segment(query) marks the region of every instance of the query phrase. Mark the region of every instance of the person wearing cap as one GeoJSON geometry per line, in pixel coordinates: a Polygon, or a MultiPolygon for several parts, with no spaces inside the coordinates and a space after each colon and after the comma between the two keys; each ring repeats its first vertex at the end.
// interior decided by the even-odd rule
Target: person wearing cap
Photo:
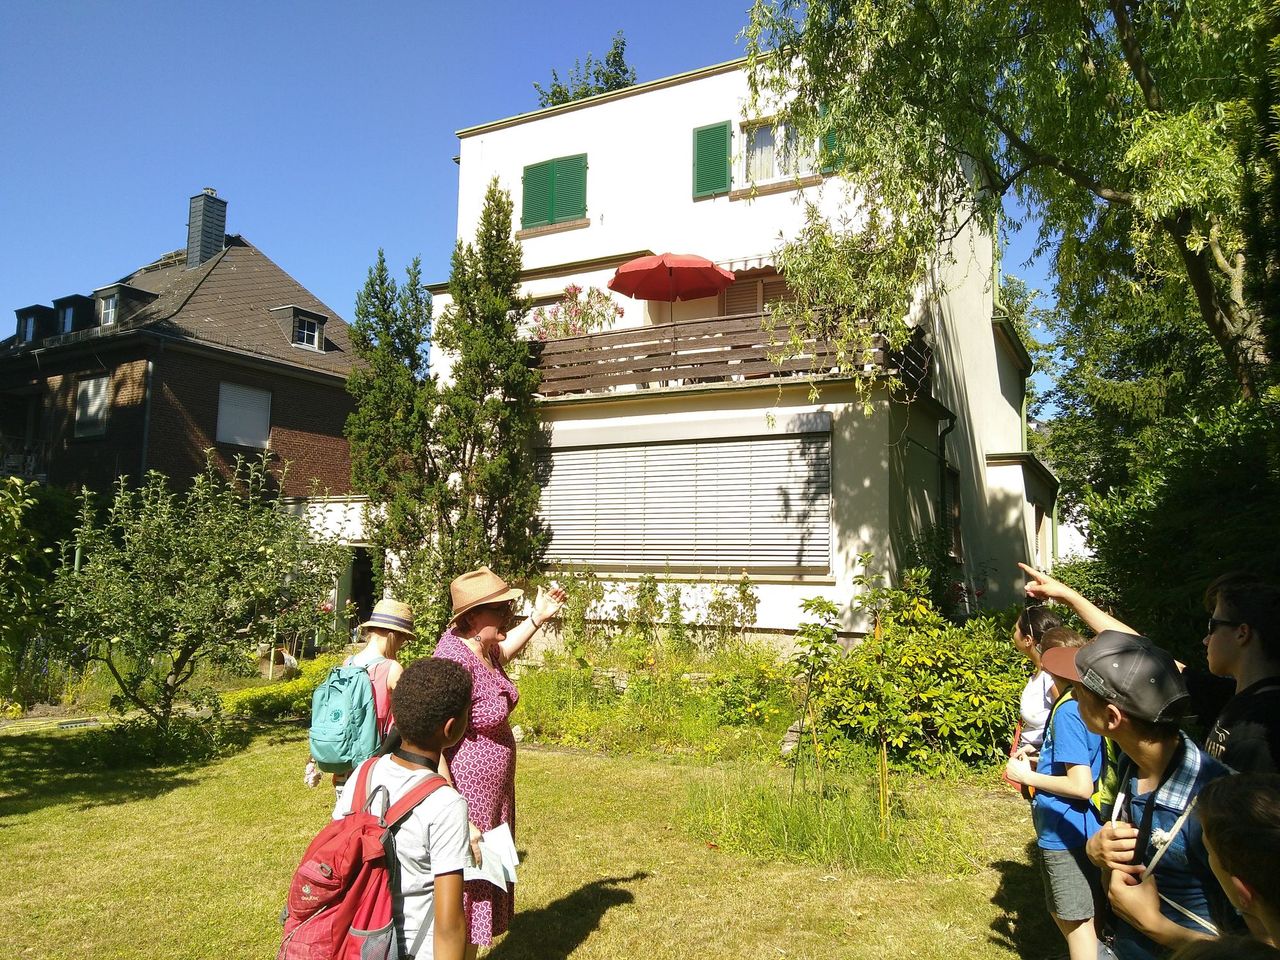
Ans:
{"type": "Polygon", "coordinates": [[[1118,791],[1107,822],[1085,845],[1089,858],[1104,871],[1104,884],[1117,919],[1114,953],[1123,960],[1148,960],[1195,940],[1218,936],[1223,923],[1234,916],[1212,872],[1197,818],[1191,816],[1196,797],[1207,784],[1229,773],[1225,767],[1203,752],[1180,729],[1179,722],[1189,706],[1189,697],[1175,660],[1145,637],[1105,629],[1089,644],[1077,651],[1071,663],[1054,665],[1072,682],[1081,717],[1091,731],[1113,740],[1121,750],[1118,791]]]}
{"type": "MultiPolygon", "coordinates": [[[[485,566],[460,576],[451,581],[452,617],[433,655],[458,662],[473,675],[471,722],[463,739],[445,751],[442,771],[468,803],[473,854],[480,861],[479,838],[483,833],[505,822],[515,835],[515,741],[508,719],[518,700],[518,691],[504,669],[544,625],[558,614],[567,596],[561,588],[539,589],[530,616],[514,627],[515,605],[524,595],[485,566]]],[[[464,907],[468,920],[469,942],[467,956],[474,959],[479,946],[488,946],[494,937],[506,931],[514,915],[514,893],[481,879],[464,884],[464,907]]]]}
{"type": "MultiPolygon", "coordinates": [[[[1209,675],[1179,663],[1202,722],[1214,721],[1205,740],[1205,751],[1234,771],[1250,773],[1280,772],[1280,588],[1249,573],[1234,573],[1217,578],[1205,591],[1204,606],[1210,615],[1204,640],[1209,675]]],[[[1095,632],[1110,630],[1134,634],[1139,632],[1102,610],[1069,586],[1027,565],[1018,565],[1030,579],[1025,589],[1030,597],[1066,603],[1095,632]]]]}

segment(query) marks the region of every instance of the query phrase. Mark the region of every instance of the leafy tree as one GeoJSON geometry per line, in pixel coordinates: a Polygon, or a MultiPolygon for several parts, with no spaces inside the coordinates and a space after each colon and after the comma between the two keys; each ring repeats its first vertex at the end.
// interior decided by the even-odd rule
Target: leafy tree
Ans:
{"type": "Polygon", "coordinates": [[[554,106],[634,85],[637,81],[635,69],[627,64],[625,59],[626,39],[620,29],[615,35],[610,50],[602,60],[597,60],[589,52],[584,63],[576,60],[566,81],[562,81],[553,68],[549,85],[545,87],[534,81],[540,107],[554,106]]]}
{"type": "Polygon", "coordinates": [[[1243,0],[1138,5],[1115,0],[1063,4],[1052,0],[959,0],[943,5],[921,0],[756,0],[747,34],[751,84],[757,101],[773,101],[805,141],[823,143],[823,160],[846,178],[856,203],[851,224],[824,225],[812,211],[809,230],[783,250],[782,263],[800,290],[800,305],[784,317],[791,326],[837,333],[854,356],[867,345],[867,329],[899,338],[909,299],[931,277],[939,244],[972,219],[993,231],[1005,197],[1015,196],[1042,221],[1041,246],[1052,251],[1060,287],[1090,283],[1090,267],[1118,251],[1151,286],[1187,300],[1221,352],[1241,397],[1255,397],[1273,374],[1260,306],[1246,293],[1261,264],[1247,249],[1244,185],[1258,165],[1244,145],[1251,135],[1264,36],[1257,4],[1243,0]],[[814,269],[791,272],[793,260],[814,269]]]}
{"type": "Polygon", "coordinates": [[[103,517],[97,516],[91,493],[83,492],[81,520],[71,545],[80,553],[79,568],[68,553],[53,582],[53,597],[60,604],[60,628],[70,657],[103,663],[119,687],[113,706],[140,709],[164,738],[178,705],[191,696],[188,683],[203,664],[234,671],[250,669],[254,647],[283,635],[318,631],[329,618],[319,608],[336,580],[342,549],[319,538],[304,520],[285,511],[265,459],[250,463],[238,461],[233,478],[224,479],[211,464],[183,493],[172,492],[164,476],[153,471],[135,488],[120,480],[103,517]]]}
{"type": "Polygon", "coordinates": [[[397,556],[406,556],[431,539],[435,531],[434,519],[426,512],[427,492],[438,472],[432,451],[432,422],[437,402],[437,386],[428,366],[428,349],[431,333],[431,305],[421,282],[420,261],[415,259],[407,269],[404,284],[399,287],[389,273],[382,249],[358,297],[351,332],[353,347],[361,363],[354,368],[346,384],[356,403],[345,427],[350,442],[353,486],[370,497],[373,508],[365,513],[372,544],[397,556]]]}
{"type": "Polygon", "coordinates": [[[520,293],[521,249],[512,233],[512,199],[495,178],[486,192],[474,243],[457,242],[449,283],[450,304],[435,326],[434,346],[453,355],[449,379],[435,390],[424,452],[424,480],[411,479],[417,501],[413,506],[422,534],[399,559],[398,587],[412,605],[422,636],[433,637],[449,617],[449,580],[485,562],[507,577],[528,577],[537,571],[547,537],[538,522],[541,471],[534,450],[541,433],[535,395],[539,375],[530,359],[529,344],[516,333],[531,304],[520,293]]]}
{"type": "Polygon", "coordinates": [[[27,648],[46,625],[47,602],[43,572],[47,565],[45,555],[49,548],[42,547],[30,521],[37,502],[34,493],[35,484],[13,477],[0,479],[0,581],[5,585],[0,594],[0,704],[9,699],[20,700],[18,678],[27,648]]]}

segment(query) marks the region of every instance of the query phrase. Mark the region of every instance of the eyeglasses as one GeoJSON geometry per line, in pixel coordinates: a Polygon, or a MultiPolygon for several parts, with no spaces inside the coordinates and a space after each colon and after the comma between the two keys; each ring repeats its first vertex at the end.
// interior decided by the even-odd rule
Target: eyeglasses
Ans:
{"type": "Polygon", "coordinates": [[[1243,621],[1238,621],[1222,619],[1210,617],[1208,621],[1207,633],[1212,633],[1221,627],[1237,627],[1243,624],[1243,621]]]}
{"type": "Polygon", "coordinates": [[[505,618],[511,618],[514,614],[514,601],[507,601],[500,603],[483,605],[475,609],[482,611],[486,611],[505,618]]]}

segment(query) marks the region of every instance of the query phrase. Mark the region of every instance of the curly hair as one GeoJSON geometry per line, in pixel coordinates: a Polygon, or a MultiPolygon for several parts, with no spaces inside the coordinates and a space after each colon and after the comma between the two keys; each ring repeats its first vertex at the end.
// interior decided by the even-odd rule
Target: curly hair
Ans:
{"type": "Polygon", "coordinates": [[[447,720],[462,716],[472,700],[472,676],[464,667],[453,661],[434,658],[425,658],[415,661],[405,668],[391,694],[391,704],[397,727],[406,741],[427,749],[441,746],[443,728],[447,720]]]}

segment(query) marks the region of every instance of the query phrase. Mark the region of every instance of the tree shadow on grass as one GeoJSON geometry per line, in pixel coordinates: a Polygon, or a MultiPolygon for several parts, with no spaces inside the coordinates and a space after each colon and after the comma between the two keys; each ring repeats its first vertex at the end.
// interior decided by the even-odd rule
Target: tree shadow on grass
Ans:
{"type": "Polygon", "coordinates": [[[25,733],[0,736],[0,829],[5,828],[7,818],[49,807],[68,805],[80,810],[134,800],[151,798],[195,781],[189,768],[159,767],[105,768],[88,753],[89,740],[82,734],[25,733]]]}
{"type": "Polygon", "coordinates": [[[638,871],[627,877],[608,877],[591,882],[544,907],[526,912],[517,912],[503,941],[484,955],[485,960],[566,960],[599,925],[604,914],[612,908],[633,902],[635,897],[629,890],[621,889],[621,885],[648,879],[649,873],[638,871]]]}
{"type": "Polygon", "coordinates": [[[1036,844],[1032,841],[1027,844],[1027,861],[1002,860],[991,865],[1000,875],[1000,883],[990,902],[1003,911],[991,924],[991,941],[1023,958],[1047,958],[1067,955],[1065,944],[1046,907],[1042,876],[1038,868],[1036,844]]]}

